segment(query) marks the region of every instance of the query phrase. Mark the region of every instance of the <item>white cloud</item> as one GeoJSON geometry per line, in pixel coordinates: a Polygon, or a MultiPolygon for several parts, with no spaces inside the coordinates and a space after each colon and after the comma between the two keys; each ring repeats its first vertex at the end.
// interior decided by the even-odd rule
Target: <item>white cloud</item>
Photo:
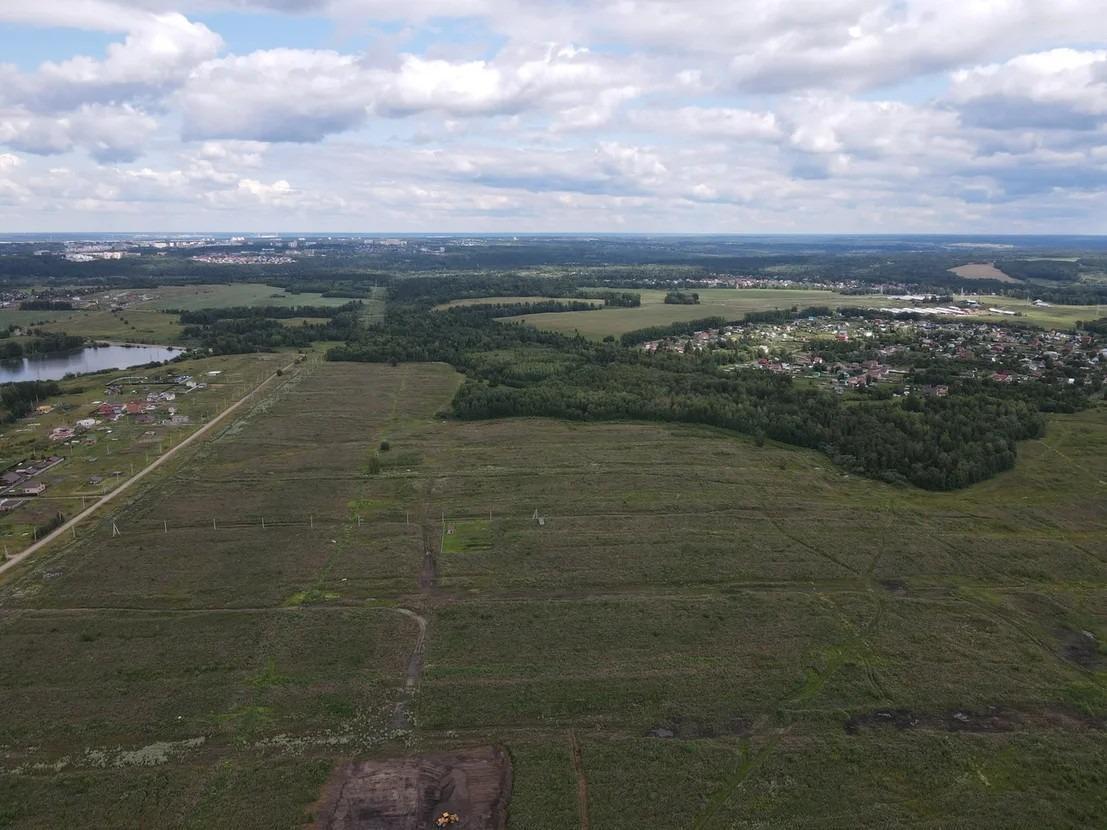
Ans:
{"type": "Polygon", "coordinates": [[[268,141],[317,141],[329,133],[347,130],[357,125],[364,119],[372,91],[368,88],[364,69],[355,57],[323,50],[274,49],[205,62],[193,72],[178,97],[184,121],[184,133],[187,138],[227,137],[268,141]]]}
{"type": "Polygon", "coordinates": [[[1107,113],[1107,50],[1086,51],[1061,48],[1016,57],[1004,62],[962,69],[953,74],[950,98],[977,121],[1001,127],[1031,126],[1065,128],[1089,128],[1100,124],[1107,113]]]}
{"type": "Polygon", "coordinates": [[[129,161],[139,156],[146,141],[156,128],[156,120],[128,105],[112,106],[97,104],[86,104],[64,115],[43,115],[23,110],[12,110],[0,116],[0,143],[25,152],[48,155],[68,152],[76,148],[83,148],[94,158],[101,161],[129,161]]]}
{"type": "Polygon", "coordinates": [[[105,32],[114,42],[96,54],[63,54],[43,48],[44,61],[0,66],[0,201],[20,208],[0,211],[8,227],[52,215],[202,225],[234,216],[260,224],[291,217],[317,228],[344,222],[363,228],[382,222],[393,228],[555,228],[614,227],[673,230],[810,229],[977,229],[989,222],[1024,228],[1016,210],[1048,204],[1049,216],[1107,217],[1094,189],[1107,187],[1107,50],[1086,46],[1107,41],[1107,19],[1098,0],[749,0],[737,6],[718,0],[337,0],[47,0],[37,3],[0,3],[8,31],[48,41],[55,25],[105,32]],[[250,11],[329,16],[342,32],[385,31],[363,52],[338,39],[298,49],[265,42],[266,15],[248,41],[264,48],[236,53],[242,31],[217,32],[226,8],[248,22],[250,11]]]}
{"type": "Polygon", "coordinates": [[[685,135],[738,140],[772,140],[780,136],[781,130],[777,117],[773,112],[760,112],[737,108],[687,106],[672,110],[656,109],[652,108],[639,110],[630,114],[630,121],[639,129],[668,132],[685,135]]]}
{"type": "Polygon", "coordinates": [[[328,50],[276,49],[204,62],[194,71],[179,95],[187,137],[227,137],[277,141],[317,141],[328,135],[356,128],[370,115],[393,118],[428,112],[455,117],[486,116],[541,109],[561,115],[561,127],[597,126],[609,120],[618,106],[639,94],[638,88],[625,82],[608,62],[594,58],[588,51],[571,46],[547,46],[538,55],[517,53],[503,54],[498,61],[451,61],[404,54],[393,67],[373,66],[356,57],[328,50]]]}
{"type": "Polygon", "coordinates": [[[221,38],[202,24],[190,21],[181,14],[170,13],[144,16],[129,21],[128,32],[123,41],[110,44],[103,59],[80,55],[61,61],[44,61],[35,73],[6,72],[5,87],[0,93],[0,99],[39,111],[66,110],[88,103],[115,103],[158,98],[183,81],[194,67],[215,56],[223,44],[221,38]]]}

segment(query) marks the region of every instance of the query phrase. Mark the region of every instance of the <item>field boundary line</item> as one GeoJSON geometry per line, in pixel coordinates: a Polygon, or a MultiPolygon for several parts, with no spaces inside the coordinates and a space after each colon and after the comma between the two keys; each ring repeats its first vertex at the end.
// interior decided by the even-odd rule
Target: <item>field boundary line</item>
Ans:
{"type": "Polygon", "coordinates": [[[160,456],[112,491],[41,539],[0,565],[0,575],[14,567],[55,540],[90,516],[152,472],[175,457],[182,450],[205,436],[248,401],[273,380],[296,365],[295,360],[286,366],[276,370],[239,400],[233,403],[192,434],[160,456]]]}

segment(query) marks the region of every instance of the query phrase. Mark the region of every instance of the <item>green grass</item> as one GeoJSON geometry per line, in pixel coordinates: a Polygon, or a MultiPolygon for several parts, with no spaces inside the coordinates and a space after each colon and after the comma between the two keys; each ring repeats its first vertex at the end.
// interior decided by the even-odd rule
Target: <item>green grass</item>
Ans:
{"type": "Polygon", "coordinates": [[[153,299],[140,303],[140,307],[156,310],[170,309],[193,310],[208,308],[245,306],[338,306],[350,302],[348,298],[325,297],[318,293],[289,293],[280,288],[258,283],[230,283],[224,284],[160,287],[143,292],[144,295],[153,295],[153,299]]]}
{"type": "MultiPolygon", "coordinates": [[[[806,289],[699,289],[700,305],[664,305],[665,291],[641,290],[642,306],[635,308],[606,308],[598,312],[556,312],[516,316],[504,319],[521,320],[541,328],[569,333],[579,333],[589,338],[598,339],[652,326],[716,316],[731,320],[741,320],[747,312],[824,305],[832,307],[885,306],[904,306],[910,303],[872,295],[844,295],[829,291],[806,289]]],[[[978,296],[977,300],[986,305],[1020,312],[1019,318],[1000,315],[980,315],[984,319],[1029,322],[1037,325],[1072,328],[1077,320],[1094,319],[1095,306],[1057,306],[1041,308],[1031,306],[1024,300],[978,296]]]]}
{"type": "Polygon", "coordinates": [[[472,519],[468,520],[447,520],[447,530],[442,539],[442,552],[447,553],[463,553],[487,550],[491,547],[491,537],[490,521],[483,519],[472,519]]]}
{"type": "Polygon", "coordinates": [[[0,327],[5,327],[12,324],[26,326],[34,324],[43,330],[84,336],[94,340],[159,344],[179,344],[181,327],[176,316],[143,308],[134,308],[114,313],[96,310],[31,312],[0,310],[0,327]]]}
{"type": "Polygon", "coordinates": [[[828,291],[805,289],[699,289],[701,300],[699,305],[669,305],[664,303],[665,291],[641,289],[642,305],[636,308],[612,307],[596,312],[558,312],[518,316],[505,319],[522,320],[539,327],[570,333],[578,332],[584,336],[596,339],[646,327],[721,315],[728,320],[737,320],[750,311],[790,308],[797,305],[803,307],[814,305],[846,306],[871,305],[874,301],[872,297],[847,296],[828,291]]]}
{"type": "MultiPolygon", "coordinates": [[[[26,326],[37,325],[45,330],[85,336],[97,340],[124,341],[157,344],[173,344],[181,342],[181,327],[176,315],[163,313],[169,309],[192,310],[206,308],[240,306],[339,306],[352,301],[347,298],[325,297],[318,293],[291,294],[277,287],[251,283],[173,286],[108,292],[97,297],[111,296],[129,304],[127,308],[114,312],[97,309],[66,311],[40,311],[0,310],[0,329],[11,325],[26,326]]],[[[365,301],[368,319],[372,319],[383,313],[384,297],[383,289],[375,289],[374,296],[365,301]]],[[[306,317],[283,322],[293,326],[306,317]]]]}
{"type": "Polygon", "coordinates": [[[1086,631],[1107,642],[1107,526],[1107,409],[1050,418],[1046,439],[1021,444],[1015,469],[959,493],[931,493],[845,476],[819,453],[749,440],[709,428],[638,423],[564,423],[543,418],[459,423],[437,418],[461,379],[445,365],[322,365],[295,377],[116,514],[122,537],[101,522],[66,548],[42,556],[0,586],[0,745],[0,823],[29,828],[79,820],[99,826],[299,826],[331,767],[345,759],[495,742],[506,746],[514,762],[512,830],[579,827],[571,733],[577,737],[592,827],[621,830],[642,828],[1094,826],[1104,811],[1107,750],[1087,719],[1107,717],[1107,665],[1094,650],[1074,658],[1071,637],[1086,631]],[[416,729],[403,743],[393,742],[386,726],[418,628],[400,607],[428,618],[425,665],[415,704],[416,729]],[[435,588],[420,590],[423,554],[441,544],[435,588]],[[914,722],[897,728],[872,713],[904,709],[914,722]],[[384,439],[389,463],[370,476],[365,467],[384,439]],[[115,764],[123,757],[160,758],[154,767],[115,764]]]}
{"type": "Polygon", "coordinates": [[[971,298],[977,300],[986,307],[994,307],[1015,312],[1017,316],[1001,315],[983,315],[989,319],[999,321],[1014,321],[1032,324],[1047,328],[1074,328],[1077,321],[1097,319],[1097,306],[1072,306],[1056,304],[1049,307],[1035,307],[1027,301],[1008,297],[977,296],[971,298]]]}

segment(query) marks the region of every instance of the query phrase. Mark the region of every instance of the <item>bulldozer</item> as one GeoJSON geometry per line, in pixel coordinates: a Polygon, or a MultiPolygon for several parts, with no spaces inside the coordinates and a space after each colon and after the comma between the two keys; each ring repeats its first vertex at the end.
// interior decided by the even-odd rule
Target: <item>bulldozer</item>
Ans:
{"type": "Polygon", "coordinates": [[[434,826],[437,828],[443,828],[458,824],[460,821],[458,814],[445,811],[435,820],[434,826]]]}

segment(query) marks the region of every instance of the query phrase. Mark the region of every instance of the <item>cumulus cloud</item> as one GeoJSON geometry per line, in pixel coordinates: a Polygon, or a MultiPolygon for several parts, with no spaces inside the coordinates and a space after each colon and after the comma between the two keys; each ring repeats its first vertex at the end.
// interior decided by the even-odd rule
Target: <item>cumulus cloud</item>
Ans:
{"type": "Polygon", "coordinates": [[[86,103],[108,103],[132,101],[143,98],[157,98],[184,80],[193,68],[216,55],[222,44],[221,38],[204,25],[190,21],[181,14],[171,13],[145,16],[131,21],[124,41],[108,45],[106,56],[102,59],[81,55],[60,62],[46,61],[33,73],[13,73],[9,68],[0,99],[40,111],[52,111],[70,109],[86,103]]]}
{"type": "Polygon", "coordinates": [[[671,132],[676,134],[738,140],[771,140],[781,136],[781,128],[776,115],[772,112],[760,112],[737,108],[718,107],[686,106],[675,109],[645,109],[632,112],[629,116],[630,122],[640,129],[671,132]]]}
{"type": "Polygon", "coordinates": [[[86,104],[67,114],[55,116],[23,111],[12,111],[0,117],[0,143],[24,152],[48,155],[64,153],[80,147],[99,161],[131,161],[139,156],[147,139],[156,128],[156,120],[128,105],[112,106],[97,104],[86,104]]]}
{"type": "Polygon", "coordinates": [[[1048,204],[1048,221],[1077,214],[1107,220],[1107,206],[1094,193],[1107,182],[1107,51],[1086,45],[1107,40],[1107,19],[1098,0],[749,0],[737,8],[720,0],[380,0],[52,0],[40,3],[0,3],[0,18],[13,31],[47,39],[58,25],[105,32],[112,42],[98,54],[59,55],[50,49],[35,66],[0,65],[0,202],[21,207],[2,216],[18,222],[35,209],[150,216],[144,205],[174,216],[304,217],[322,227],[342,216],[363,227],[369,216],[412,229],[495,227],[619,227],[668,230],[805,229],[978,229],[990,221],[1016,228],[1017,208],[1048,204]],[[264,26],[276,14],[327,16],[339,29],[384,33],[367,49],[322,39],[309,48],[264,43],[264,26]],[[244,16],[257,9],[262,48],[237,51],[220,37],[221,17],[205,15],[229,8],[244,16]]]}
{"type": "Polygon", "coordinates": [[[324,50],[274,49],[209,61],[196,68],[179,94],[186,138],[236,138],[269,141],[316,141],[328,134],[353,128],[364,119],[371,94],[363,68],[355,57],[324,50]]]}
{"type": "Polygon", "coordinates": [[[562,126],[594,126],[606,121],[620,104],[638,95],[638,88],[622,83],[613,67],[581,48],[548,46],[539,55],[507,54],[497,61],[451,61],[408,54],[400,56],[396,66],[376,66],[354,56],[327,50],[275,49],[208,61],[197,67],[177,96],[185,119],[186,138],[228,137],[272,141],[310,142],[357,127],[371,115],[393,119],[426,112],[455,117],[500,115],[535,109],[560,113],[562,126]]]}
{"type": "Polygon", "coordinates": [[[974,123],[1000,128],[1030,127],[1089,129],[1099,126],[1107,112],[1107,50],[1086,51],[1061,48],[1016,57],[1004,62],[962,69],[953,74],[950,97],[974,123]]]}
{"type": "Polygon", "coordinates": [[[129,161],[141,154],[145,140],[154,132],[157,123],[142,107],[160,107],[164,97],[186,78],[195,66],[214,57],[223,44],[221,38],[205,26],[176,13],[134,14],[112,3],[63,1],[41,9],[23,4],[0,11],[0,19],[24,19],[42,25],[90,26],[125,30],[124,40],[109,44],[103,59],[80,54],[62,61],[44,61],[34,72],[21,72],[11,66],[0,66],[0,143],[31,153],[53,154],[83,148],[99,161],[129,161]]]}

